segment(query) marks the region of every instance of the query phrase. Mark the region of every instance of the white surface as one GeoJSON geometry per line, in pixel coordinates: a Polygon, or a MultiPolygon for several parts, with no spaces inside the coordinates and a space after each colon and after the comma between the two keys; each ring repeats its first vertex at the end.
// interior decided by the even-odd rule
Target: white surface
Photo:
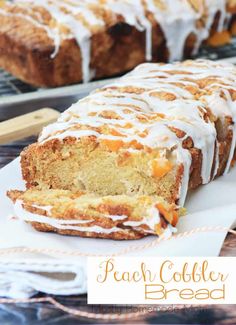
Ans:
{"type": "MultiPolygon", "coordinates": [[[[69,273],[70,265],[74,265],[71,272],[77,275],[74,287],[71,283],[61,281],[57,282],[57,294],[82,293],[86,292],[85,275],[86,258],[79,256],[80,253],[91,255],[101,254],[106,255],[118,254],[128,247],[140,246],[139,250],[130,251],[127,255],[139,256],[218,256],[224,241],[227,232],[211,231],[193,234],[184,238],[174,238],[151,247],[143,249],[140,247],[155,240],[154,236],[135,241],[116,241],[100,239],[88,239],[76,237],[62,236],[56,234],[36,232],[30,225],[8,218],[13,215],[13,205],[5,194],[8,189],[23,189],[24,185],[21,176],[18,158],[0,171],[0,249],[19,247],[42,249],[61,250],[78,254],[77,256],[66,254],[61,252],[23,253],[9,255],[0,255],[0,281],[1,287],[5,283],[5,291],[0,291],[0,295],[17,296],[22,295],[30,295],[39,288],[45,292],[54,292],[53,288],[46,286],[47,280],[35,274],[27,273],[22,278],[22,272],[32,271],[32,265],[37,261],[35,270],[42,271],[53,270],[52,266],[56,263],[55,272],[69,273]],[[23,283],[18,281],[24,279],[23,283]],[[59,268],[64,268],[63,272],[59,268]]],[[[188,215],[181,218],[177,226],[179,233],[201,227],[212,227],[219,226],[231,228],[236,219],[236,167],[227,176],[221,177],[209,184],[202,186],[188,196],[186,204],[188,215]]]]}

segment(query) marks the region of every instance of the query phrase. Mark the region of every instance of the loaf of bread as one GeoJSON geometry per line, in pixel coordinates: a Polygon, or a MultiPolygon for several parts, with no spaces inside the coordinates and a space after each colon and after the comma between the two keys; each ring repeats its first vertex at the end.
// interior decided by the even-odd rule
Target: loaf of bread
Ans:
{"type": "Polygon", "coordinates": [[[24,81],[36,86],[51,87],[76,83],[82,81],[86,82],[92,79],[117,75],[130,70],[144,61],[162,62],[179,60],[196,53],[203,42],[208,41],[210,45],[215,46],[230,42],[230,31],[235,32],[234,22],[236,10],[236,0],[230,0],[71,0],[15,0],[11,1],[0,1],[0,66],[24,81]]]}
{"type": "MultiPolygon", "coordinates": [[[[44,205],[52,205],[45,200],[51,195],[57,195],[56,189],[88,195],[93,194],[101,200],[108,198],[114,202],[121,200],[129,205],[130,198],[149,197],[152,203],[155,197],[161,197],[170,211],[179,210],[176,206],[183,207],[188,189],[193,189],[202,184],[206,184],[216,177],[228,172],[233,162],[236,143],[236,68],[230,64],[213,62],[205,60],[199,60],[170,64],[161,64],[147,63],[141,65],[115,83],[98,90],[78,102],[62,114],[57,122],[44,128],[37,143],[30,145],[21,155],[22,172],[28,190],[20,196],[21,201],[34,194],[33,204],[41,205],[41,198],[44,205]]],[[[169,218],[168,222],[172,226],[176,224],[176,218],[169,218]]],[[[135,200],[132,206],[139,205],[135,200]]],[[[46,228],[37,226],[37,230],[46,228]]]]}

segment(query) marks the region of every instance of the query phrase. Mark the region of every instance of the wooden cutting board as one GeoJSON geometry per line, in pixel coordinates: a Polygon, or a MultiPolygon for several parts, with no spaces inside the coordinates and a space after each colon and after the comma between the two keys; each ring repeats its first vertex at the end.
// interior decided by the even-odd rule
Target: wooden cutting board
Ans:
{"type": "Polygon", "coordinates": [[[33,112],[26,114],[20,116],[0,123],[0,144],[4,144],[25,138],[34,135],[38,135],[41,131],[43,127],[57,120],[60,114],[59,112],[51,108],[42,108],[44,109],[37,110],[33,112]]]}

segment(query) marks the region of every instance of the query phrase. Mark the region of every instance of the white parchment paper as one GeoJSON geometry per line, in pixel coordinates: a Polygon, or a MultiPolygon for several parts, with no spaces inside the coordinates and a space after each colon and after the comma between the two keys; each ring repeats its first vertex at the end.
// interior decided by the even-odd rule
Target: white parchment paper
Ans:
{"type": "MultiPolygon", "coordinates": [[[[74,265],[73,272],[76,280],[73,288],[73,282],[62,281],[60,276],[56,285],[58,294],[84,293],[86,289],[86,255],[94,255],[98,254],[105,255],[119,254],[128,248],[127,255],[133,256],[218,256],[224,241],[227,231],[210,231],[198,232],[183,238],[174,238],[143,249],[157,238],[153,236],[135,241],[118,241],[99,239],[90,239],[38,232],[29,225],[17,220],[12,220],[13,210],[12,204],[5,194],[8,189],[24,189],[18,158],[0,171],[0,285],[5,289],[0,291],[0,295],[15,297],[29,295],[40,287],[43,292],[55,292],[46,285],[47,277],[39,277],[36,272],[38,267],[38,272],[48,269],[50,274],[55,263],[65,271],[54,270],[69,275],[71,266],[74,265]],[[39,253],[31,252],[3,254],[7,248],[45,249],[39,253]],[[24,283],[19,290],[19,279],[23,277],[21,272],[25,272],[24,283]],[[32,273],[32,267],[37,260],[36,268],[32,273]],[[17,290],[14,290],[16,282],[18,278],[17,290]],[[132,249],[138,247],[140,249],[132,249]],[[9,274],[13,274],[12,278],[9,274]]],[[[187,216],[181,218],[177,226],[179,233],[203,227],[221,227],[232,228],[236,220],[236,167],[227,176],[221,177],[207,185],[201,187],[188,195],[186,205],[188,212],[187,216]]],[[[58,275],[54,274],[54,281],[56,281],[58,275]]]]}

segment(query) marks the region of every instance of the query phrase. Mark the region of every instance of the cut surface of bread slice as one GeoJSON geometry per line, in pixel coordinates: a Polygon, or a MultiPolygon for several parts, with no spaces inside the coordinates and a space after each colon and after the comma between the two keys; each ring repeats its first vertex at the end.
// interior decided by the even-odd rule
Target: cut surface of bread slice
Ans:
{"type": "Polygon", "coordinates": [[[92,194],[76,193],[68,191],[58,190],[47,190],[43,191],[33,190],[27,190],[26,192],[16,191],[9,191],[8,195],[14,203],[16,216],[20,219],[29,223],[36,229],[40,231],[53,232],[66,235],[78,235],[84,237],[94,237],[118,239],[137,239],[149,235],[162,235],[163,233],[168,236],[174,231],[174,227],[177,223],[180,211],[174,204],[169,204],[162,199],[156,196],[134,196],[132,197],[123,195],[99,197],[92,194]]]}
{"type": "Polygon", "coordinates": [[[62,189],[74,191],[84,191],[101,196],[114,195],[120,195],[124,194],[128,196],[137,195],[160,195],[169,201],[173,202],[177,201],[179,194],[179,190],[182,177],[183,168],[182,164],[177,162],[176,155],[167,149],[160,150],[138,149],[134,147],[139,143],[132,144],[123,142],[121,139],[101,140],[91,137],[84,137],[79,141],[72,138],[68,138],[62,141],[55,139],[39,146],[35,145],[31,146],[29,150],[22,154],[22,163],[24,176],[28,181],[28,188],[35,187],[39,189],[62,189]]]}

